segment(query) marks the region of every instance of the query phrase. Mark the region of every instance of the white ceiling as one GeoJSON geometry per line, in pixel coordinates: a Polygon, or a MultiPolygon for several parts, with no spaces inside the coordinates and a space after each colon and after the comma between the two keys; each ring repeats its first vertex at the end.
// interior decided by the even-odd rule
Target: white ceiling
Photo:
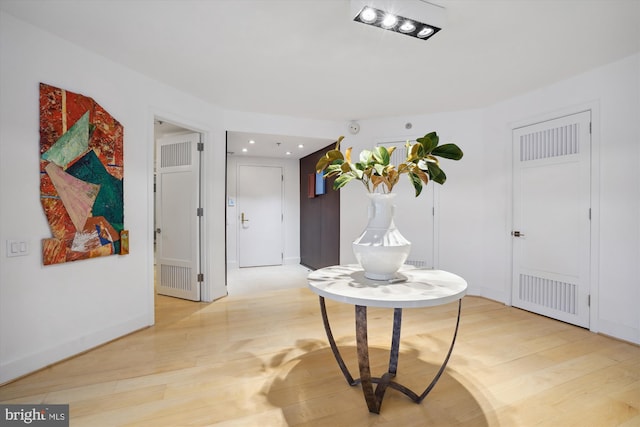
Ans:
{"type": "Polygon", "coordinates": [[[0,8],[4,11],[142,73],[227,109],[330,120],[353,120],[479,108],[569,77],[640,51],[640,0],[440,0],[436,2],[446,8],[447,26],[427,42],[353,22],[350,17],[348,0],[32,0],[0,0],[0,8]]]}

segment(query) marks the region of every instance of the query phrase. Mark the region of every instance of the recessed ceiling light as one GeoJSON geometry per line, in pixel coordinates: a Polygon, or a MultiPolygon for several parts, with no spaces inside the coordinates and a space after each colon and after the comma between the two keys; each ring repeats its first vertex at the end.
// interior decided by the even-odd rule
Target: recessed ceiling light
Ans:
{"type": "Polygon", "coordinates": [[[409,33],[413,32],[416,28],[415,24],[411,21],[409,20],[405,20],[401,25],[398,30],[403,33],[409,33]]]}
{"type": "Polygon", "coordinates": [[[252,140],[247,141],[250,143],[248,144],[255,144],[255,142],[256,141],[252,140]]]}
{"type": "Polygon", "coordinates": [[[445,23],[445,8],[422,0],[405,0],[397,2],[393,11],[386,9],[388,5],[386,0],[350,0],[351,6],[351,15],[354,21],[377,27],[423,40],[427,40],[441,30],[445,23]]]}
{"type": "Polygon", "coordinates": [[[424,26],[416,35],[419,38],[425,38],[433,34],[435,30],[434,29],[434,28],[424,26]]]}
{"type": "Polygon", "coordinates": [[[304,146],[303,144],[299,144],[298,147],[299,148],[301,149],[305,147],[304,146]]]}
{"type": "Polygon", "coordinates": [[[367,7],[363,9],[361,13],[359,15],[361,20],[366,23],[373,23],[377,18],[377,14],[375,10],[367,7]]]}
{"type": "Polygon", "coordinates": [[[398,21],[398,18],[394,15],[389,13],[385,15],[385,16],[381,23],[381,26],[386,29],[388,29],[394,27],[398,21]]]}
{"type": "Polygon", "coordinates": [[[243,148],[242,151],[243,152],[248,152],[248,149],[247,148],[243,148]]]}
{"type": "Polygon", "coordinates": [[[293,154],[289,151],[288,151],[284,154],[289,155],[293,154]]]}

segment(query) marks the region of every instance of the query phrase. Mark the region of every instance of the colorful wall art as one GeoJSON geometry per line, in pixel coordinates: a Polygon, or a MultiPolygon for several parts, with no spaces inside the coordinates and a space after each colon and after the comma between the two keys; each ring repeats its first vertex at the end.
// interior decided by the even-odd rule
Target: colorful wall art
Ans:
{"type": "Polygon", "coordinates": [[[91,98],[41,83],[40,90],[40,173],[41,202],[53,236],[43,240],[43,264],[49,265],[102,256],[128,253],[128,231],[124,229],[123,188],[123,126],[91,98]]]}

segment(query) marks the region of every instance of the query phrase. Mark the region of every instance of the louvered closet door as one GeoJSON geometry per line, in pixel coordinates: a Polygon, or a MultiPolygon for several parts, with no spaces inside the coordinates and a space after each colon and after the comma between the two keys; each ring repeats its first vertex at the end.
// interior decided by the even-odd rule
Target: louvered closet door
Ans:
{"type": "Polygon", "coordinates": [[[200,285],[198,281],[200,246],[199,223],[197,213],[199,205],[199,172],[200,164],[198,147],[199,133],[171,136],[159,140],[156,149],[157,156],[156,167],[156,285],[157,293],[196,301],[200,301],[200,285]]]}
{"type": "Polygon", "coordinates": [[[521,308],[584,327],[589,327],[590,204],[590,111],[572,115],[513,130],[513,238],[513,262],[512,305],[521,308]]]}

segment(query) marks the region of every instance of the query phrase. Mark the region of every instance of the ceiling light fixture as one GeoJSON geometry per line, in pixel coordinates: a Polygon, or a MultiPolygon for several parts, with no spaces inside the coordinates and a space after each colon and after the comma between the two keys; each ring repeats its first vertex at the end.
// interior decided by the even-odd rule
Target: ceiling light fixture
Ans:
{"type": "Polygon", "coordinates": [[[387,29],[393,28],[397,23],[398,19],[395,15],[388,13],[386,14],[385,14],[380,25],[384,28],[387,29]]]}
{"type": "Polygon", "coordinates": [[[351,15],[354,21],[396,32],[424,40],[429,39],[443,28],[445,19],[445,8],[422,0],[405,0],[397,3],[397,10],[387,10],[388,0],[351,0],[351,15]]]}
{"type": "Polygon", "coordinates": [[[360,16],[360,20],[366,23],[370,24],[374,22],[377,18],[377,12],[371,8],[367,7],[365,7],[359,15],[360,16]]]}
{"type": "Polygon", "coordinates": [[[416,30],[416,26],[413,22],[409,20],[405,20],[399,28],[399,31],[403,33],[410,33],[416,30]]]}

